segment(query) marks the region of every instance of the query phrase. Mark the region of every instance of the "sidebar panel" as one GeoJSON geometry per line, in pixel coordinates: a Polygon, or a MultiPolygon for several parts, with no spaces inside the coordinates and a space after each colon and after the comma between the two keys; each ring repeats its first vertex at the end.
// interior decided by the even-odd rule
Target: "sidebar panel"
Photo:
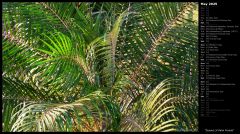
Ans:
{"type": "Polygon", "coordinates": [[[239,73],[240,67],[240,57],[239,59],[240,51],[239,18],[240,14],[239,10],[240,8],[239,4],[232,2],[200,2],[199,5],[199,73],[199,84],[200,88],[199,95],[199,108],[200,114],[199,122],[200,132],[235,132],[239,131],[238,127],[240,127],[239,123],[240,105],[240,96],[239,92],[240,88],[240,77],[239,73]]]}

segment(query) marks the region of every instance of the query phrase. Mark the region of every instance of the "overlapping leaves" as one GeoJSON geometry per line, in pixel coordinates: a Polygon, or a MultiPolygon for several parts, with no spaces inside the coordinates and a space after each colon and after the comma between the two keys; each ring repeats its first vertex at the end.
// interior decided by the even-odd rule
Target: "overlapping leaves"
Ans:
{"type": "Polygon", "coordinates": [[[3,29],[2,33],[3,41],[3,99],[3,121],[4,131],[190,131],[197,131],[197,30],[197,3],[175,3],[171,2],[157,3],[91,3],[82,2],[66,3],[38,3],[3,3],[3,29]],[[178,80],[170,81],[164,79],[170,77],[178,80]]]}

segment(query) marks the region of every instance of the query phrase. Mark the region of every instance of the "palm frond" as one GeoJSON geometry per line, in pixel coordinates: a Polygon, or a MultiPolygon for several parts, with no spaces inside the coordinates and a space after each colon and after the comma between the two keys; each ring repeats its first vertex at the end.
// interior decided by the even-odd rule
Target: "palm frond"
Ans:
{"type": "Polygon", "coordinates": [[[117,106],[116,106],[110,102],[108,97],[100,92],[101,91],[96,91],[72,103],[58,104],[48,104],[29,103],[23,102],[20,110],[12,115],[12,118],[17,118],[12,127],[11,131],[35,131],[44,132],[48,131],[52,132],[57,131],[101,131],[107,127],[111,127],[114,130],[117,125],[119,121],[119,115],[117,112],[117,106]]]}
{"type": "Polygon", "coordinates": [[[198,4],[191,2],[175,2],[137,3],[133,2],[111,3],[94,2],[90,3],[84,2],[55,3],[47,2],[29,2],[15,3],[3,2],[2,34],[3,54],[3,99],[2,117],[3,131],[33,131],[64,131],[68,132],[73,131],[189,131],[197,131],[198,127],[198,91],[197,44],[198,18],[198,4]]]}

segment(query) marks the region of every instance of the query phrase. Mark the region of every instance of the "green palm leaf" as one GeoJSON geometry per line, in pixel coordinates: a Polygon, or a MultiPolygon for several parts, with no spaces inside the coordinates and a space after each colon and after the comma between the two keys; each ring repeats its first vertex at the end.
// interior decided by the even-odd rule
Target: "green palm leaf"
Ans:
{"type": "Polygon", "coordinates": [[[33,131],[64,131],[68,132],[79,131],[197,131],[198,127],[198,99],[197,40],[198,23],[197,15],[198,7],[196,3],[188,2],[175,2],[137,3],[133,2],[113,3],[95,2],[91,3],[83,2],[56,3],[44,2],[34,2],[11,3],[3,2],[2,22],[3,74],[3,105],[2,109],[3,131],[33,131]]]}

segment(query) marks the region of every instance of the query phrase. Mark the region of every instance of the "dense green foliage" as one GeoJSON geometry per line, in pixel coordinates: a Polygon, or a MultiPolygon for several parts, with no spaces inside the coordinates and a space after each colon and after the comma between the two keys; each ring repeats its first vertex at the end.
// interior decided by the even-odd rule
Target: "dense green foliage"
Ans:
{"type": "Polygon", "coordinates": [[[197,60],[198,8],[196,3],[171,3],[167,2],[157,3],[88,3],[84,2],[70,3],[49,3],[3,3],[2,22],[2,50],[3,68],[2,123],[4,132],[9,131],[198,131],[198,101],[197,60]]]}

